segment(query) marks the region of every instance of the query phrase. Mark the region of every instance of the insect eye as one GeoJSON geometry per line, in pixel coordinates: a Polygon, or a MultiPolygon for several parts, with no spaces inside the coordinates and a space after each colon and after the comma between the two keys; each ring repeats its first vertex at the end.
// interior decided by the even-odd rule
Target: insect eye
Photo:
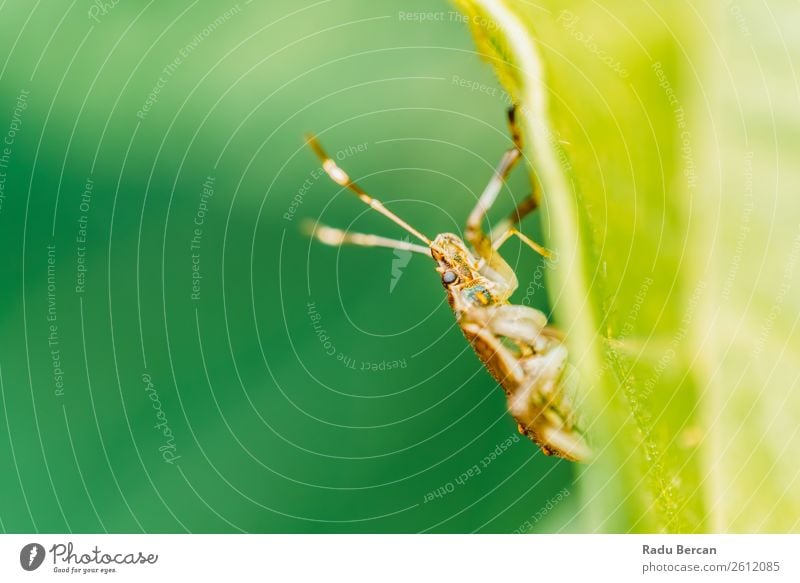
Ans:
{"type": "Polygon", "coordinates": [[[457,277],[456,273],[452,270],[448,270],[443,273],[442,278],[443,283],[447,284],[451,284],[456,281],[457,277]]]}

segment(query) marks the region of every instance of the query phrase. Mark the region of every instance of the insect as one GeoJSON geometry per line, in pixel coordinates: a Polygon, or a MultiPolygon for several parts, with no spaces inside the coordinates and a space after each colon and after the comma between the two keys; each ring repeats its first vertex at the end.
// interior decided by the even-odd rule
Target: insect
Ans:
{"type": "Polygon", "coordinates": [[[522,218],[537,209],[536,191],[524,199],[510,215],[487,233],[482,226],[485,217],[496,200],[507,177],[522,156],[521,135],[516,122],[516,110],[512,107],[507,113],[513,145],[504,154],[493,175],[467,220],[463,239],[453,233],[441,233],[431,240],[365,192],[324,150],[315,136],[307,136],[308,144],[322,162],[323,169],[334,182],[354,193],[360,200],[404,229],[425,245],[370,234],[356,233],[317,224],[310,229],[310,234],[325,244],[336,246],[344,244],[400,249],[423,254],[432,257],[458,325],[481,361],[506,393],[508,409],[518,423],[519,430],[537,444],[544,453],[575,461],[586,461],[591,454],[584,435],[576,423],[566,370],[567,352],[561,333],[547,325],[547,318],[542,312],[527,306],[510,304],[509,298],[519,285],[515,272],[499,253],[499,248],[513,235],[538,253],[548,258],[552,254],[519,231],[517,227],[522,218]]]}

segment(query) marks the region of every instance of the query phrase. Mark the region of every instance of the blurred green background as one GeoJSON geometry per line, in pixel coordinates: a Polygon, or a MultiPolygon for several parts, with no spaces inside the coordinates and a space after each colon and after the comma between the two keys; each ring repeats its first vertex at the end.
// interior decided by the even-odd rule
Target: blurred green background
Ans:
{"type": "MultiPolygon", "coordinates": [[[[425,234],[458,231],[508,143],[504,114],[508,102],[489,69],[477,56],[467,28],[450,4],[438,1],[386,2],[63,2],[35,4],[14,0],[0,4],[0,137],[9,138],[1,151],[0,244],[3,251],[0,372],[0,529],[7,532],[489,532],[577,530],[572,464],[542,456],[533,444],[520,439],[488,464],[481,461],[517,431],[499,392],[456,328],[430,261],[378,249],[333,248],[311,243],[300,231],[303,218],[398,238],[403,232],[322,177],[301,136],[313,130],[361,184],[425,234]],[[481,473],[457,480],[477,464],[481,473]]],[[[513,241],[505,248],[522,281],[517,298],[546,310],[538,260],[513,241]]],[[[524,171],[518,170],[501,196],[497,217],[507,213],[530,188],[524,171]]],[[[526,233],[540,236],[536,216],[524,222],[526,233]]]]}

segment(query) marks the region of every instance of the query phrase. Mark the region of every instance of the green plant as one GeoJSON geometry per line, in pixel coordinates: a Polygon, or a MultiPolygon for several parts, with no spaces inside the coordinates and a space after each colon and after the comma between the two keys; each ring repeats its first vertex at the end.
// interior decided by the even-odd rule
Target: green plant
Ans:
{"type": "Polygon", "coordinates": [[[582,407],[598,452],[595,462],[579,470],[581,527],[590,531],[743,532],[796,532],[800,513],[800,484],[794,460],[800,443],[799,336],[795,330],[800,306],[798,259],[800,255],[799,200],[790,194],[800,183],[800,169],[787,167],[800,148],[800,125],[795,114],[800,93],[792,65],[800,43],[787,27],[798,7],[782,1],[760,8],[717,3],[697,7],[687,3],[645,4],[626,2],[513,2],[509,0],[456,0],[469,19],[476,44],[520,109],[530,171],[542,185],[542,219],[548,245],[558,251],[559,261],[549,274],[548,286],[558,325],[564,330],[586,399],[582,407]]]}

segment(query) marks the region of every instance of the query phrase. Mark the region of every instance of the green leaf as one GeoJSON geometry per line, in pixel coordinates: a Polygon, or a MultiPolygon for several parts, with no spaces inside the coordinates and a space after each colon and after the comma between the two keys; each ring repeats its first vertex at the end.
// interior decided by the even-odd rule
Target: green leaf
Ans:
{"type": "Polygon", "coordinates": [[[586,1],[529,3],[494,0],[456,0],[469,19],[476,45],[519,105],[531,174],[542,184],[542,219],[548,243],[560,256],[547,278],[557,324],[562,328],[586,398],[579,411],[589,427],[597,458],[578,471],[583,500],[576,519],[583,529],[620,532],[797,531],[800,512],[800,480],[794,461],[800,442],[797,421],[800,416],[800,336],[797,332],[800,234],[799,168],[786,163],[799,157],[798,79],[788,75],[800,45],[787,24],[797,19],[798,5],[779,1],[769,9],[717,3],[700,8],[680,2],[652,5],[618,1],[599,3],[586,1]]]}

